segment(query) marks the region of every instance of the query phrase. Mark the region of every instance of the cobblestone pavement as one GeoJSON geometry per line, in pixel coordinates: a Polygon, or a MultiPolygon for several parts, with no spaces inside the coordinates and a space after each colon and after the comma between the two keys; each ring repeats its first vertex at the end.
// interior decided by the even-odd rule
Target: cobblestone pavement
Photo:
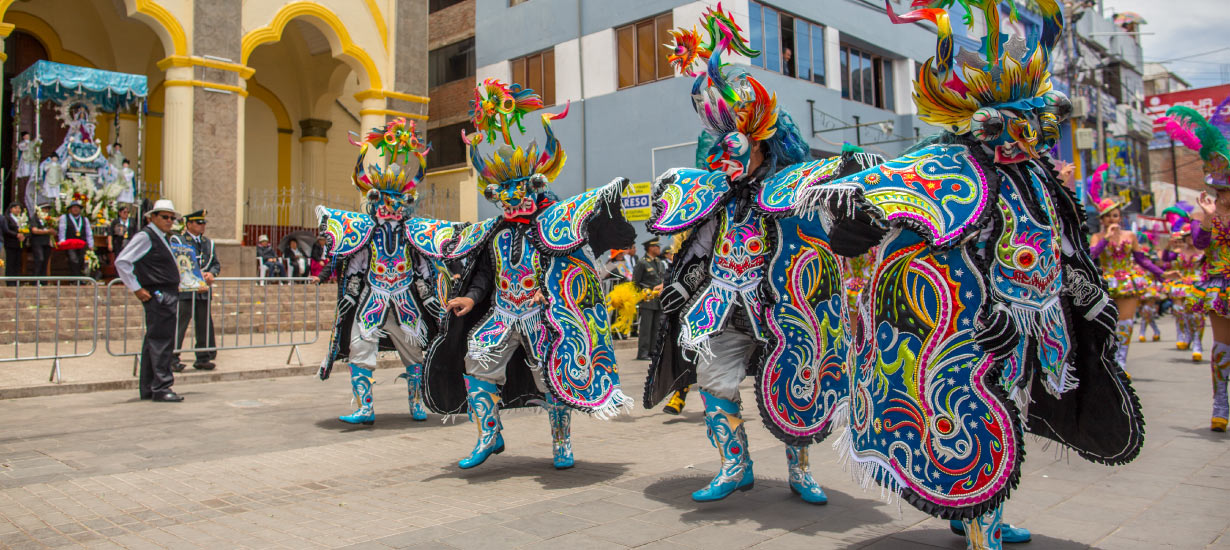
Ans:
{"type": "MultiPolygon", "coordinates": [[[[577,468],[554,471],[546,415],[527,413],[505,414],[506,451],[475,470],[460,471],[454,463],[473,446],[474,429],[467,423],[413,422],[406,411],[405,388],[390,369],[377,372],[375,426],[352,428],[334,418],[348,411],[349,387],[342,372],[324,384],[309,376],[183,386],[185,404],[140,403],[132,390],[0,401],[0,546],[17,549],[51,547],[126,548],[471,548],[698,549],[963,548],[962,539],[950,534],[945,524],[904,505],[884,504],[877,489],[863,492],[839,466],[828,442],[813,447],[811,467],[831,497],[828,506],[808,506],[790,494],[785,481],[784,448],[754,419],[747,424],[758,480],[754,489],[717,503],[696,504],[688,497],[717,471],[717,455],[706,440],[697,398],[679,418],[649,410],[609,422],[577,418],[573,424],[577,468]]],[[[1034,530],[1034,549],[1230,548],[1230,437],[1208,431],[1209,368],[1174,350],[1169,333],[1162,343],[1132,344],[1131,371],[1146,408],[1149,432],[1144,453],[1131,465],[1115,469],[1061,457],[1038,441],[1029,442],[1024,476],[1007,509],[1008,519],[1034,530]]],[[[646,363],[632,361],[632,350],[619,351],[627,392],[639,398],[646,363]]]]}

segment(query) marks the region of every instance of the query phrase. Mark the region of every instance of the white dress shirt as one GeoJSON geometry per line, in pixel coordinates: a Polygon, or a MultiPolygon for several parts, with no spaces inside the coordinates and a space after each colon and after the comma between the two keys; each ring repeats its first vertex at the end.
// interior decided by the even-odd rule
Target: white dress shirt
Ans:
{"type": "MultiPolygon", "coordinates": [[[[129,290],[134,292],[142,288],[134,272],[134,264],[148,253],[153,244],[145,231],[138,231],[124,247],[122,251],[115,260],[115,264],[118,275],[122,282],[129,290]]],[[[148,227],[157,235],[162,245],[170,251],[169,245],[166,241],[166,235],[152,223],[148,227]]]]}

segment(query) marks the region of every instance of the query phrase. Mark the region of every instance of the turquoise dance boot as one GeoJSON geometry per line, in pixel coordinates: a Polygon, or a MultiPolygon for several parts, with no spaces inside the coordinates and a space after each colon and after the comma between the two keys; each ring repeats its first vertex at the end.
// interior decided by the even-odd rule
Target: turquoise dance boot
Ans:
{"type": "Polygon", "coordinates": [[[427,419],[427,410],[423,402],[422,389],[421,385],[422,379],[422,364],[417,363],[405,366],[406,372],[398,376],[398,378],[405,378],[407,382],[409,405],[410,411],[413,419],[417,421],[423,421],[427,419]]]}
{"type": "Polygon", "coordinates": [[[502,426],[499,417],[499,389],[496,384],[466,375],[465,380],[468,394],[469,412],[470,420],[478,426],[478,439],[474,448],[469,456],[459,461],[459,466],[463,469],[472,468],[481,464],[491,455],[503,452],[504,444],[501,433],[502,426]]]}
{"type": "Polygon", "coordinates": [[[957,535],[966,536],[968,550],[998,550],[1002,547],[1001,543],[1025,543],[1031,541],[1031,534],[1027,529],[1013,526],[1002,522],[1002,505],[990,512],[972,520],[950,520],[950,529],[957,535]],[[969,537],[966,533],[973,533],[969,537]]]}
{"type": "Polygon", "coordinates": [[[692,494],[692,500],[699,502],[714,501],[724,499],[736,490],[744,491],[752,489],[754,483],[753,466],[747,447],[746,433],[740,413],[739,405],[735,402],[715,397],[702,390],[700,393],[705,406],[705,418],[711,443],[718,449],[722,460],[721,468],[718,474],[707,487],[692,494]]]}
{"type": "Polygon", "coordinates": [[[553,462],[556,469],[567,469],[574,466],[574,459],[571,446],[570,435],[570,408],[548,392],[546,396],[546,408],[548,412],[551,426],[553,447],[553,462]]]}
{"type": "Polygon", "coordinates": [[[339,420],[352,424],[373,425],[375,419],[373,403],[371,380],[372,370],[363,368],[350,363],[352,390],[359,408],[350,415],[339,416],[339,420]]]}
{"type": "Polygon", "coordinates": [[[809,455],[807,446],[794,446],[786,445],[789,476],[789,485],[792,492],[801,497],[803,501],[812,504],[827,504],[827,497],[821,487],[813,478],[809,469],[809,455]]]}

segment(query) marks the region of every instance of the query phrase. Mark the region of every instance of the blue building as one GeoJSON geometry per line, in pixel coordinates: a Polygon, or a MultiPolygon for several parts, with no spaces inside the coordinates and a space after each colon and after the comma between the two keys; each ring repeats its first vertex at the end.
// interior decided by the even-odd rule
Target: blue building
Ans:
{"type": "MultiPolygon", "coordinates": [[[[648,182],[669,167],[693,165],[699,122],[688,97],[692,78],[675,76],[666,60],[670,28],[692,28],[714,1],[650,0],[476,0],[475,59],[477,81],[490,78],[517,82],[539,91],[553,112],[570,103],[569,116],[552,124],[569,154],[567,164],[553,188],[564,197],[622,176],[634,182],[648,182]]],[[[918,136],[936,131],[916,119],[910,84],[920,62],[934,54],[936,37],[933,28],[923,24],[892,25],[881,2],[862,0],[729,0],[721,2],[762,55],[754,60],[735,56],[730,62],[743,65],[778,97],[779,106],[791,114],[816,156],[836,154],[844,142],[859,143],[869,151],[892,157],[912,145],[918,136]]],[[[536,116],[526,118],[526,126],[541,142],[543,135],[536,116]]],[[[478,218],[496,215],[495,207],[482,203],[478,218]]]]}

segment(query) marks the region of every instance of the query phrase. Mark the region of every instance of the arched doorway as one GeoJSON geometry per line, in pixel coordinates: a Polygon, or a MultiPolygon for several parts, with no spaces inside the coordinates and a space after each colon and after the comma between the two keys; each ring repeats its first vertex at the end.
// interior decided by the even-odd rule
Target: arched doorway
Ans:
{"type": "Polygon", "coordinates": [[[358,148],[350,144],[349,135],[360,133],[361,104],[354,96],[369,87],[370,80],[360,61],[348,54],[334,22],[306,14],[283,21],[275,19],[273,24],[282,26],[275,40],[254,44],[245,37],[245,45],[253,48],[245,53],[246,64],[256,72],[247,80],[249,96],[245,102],[244,145],[245,217],[244,244],[253,244],[262,233],[278,243],[281,236],[297,230],[315,228],[314,206],[321,204],[350,209],[357,206],[359,195],[348,182],[358,148]]]}

